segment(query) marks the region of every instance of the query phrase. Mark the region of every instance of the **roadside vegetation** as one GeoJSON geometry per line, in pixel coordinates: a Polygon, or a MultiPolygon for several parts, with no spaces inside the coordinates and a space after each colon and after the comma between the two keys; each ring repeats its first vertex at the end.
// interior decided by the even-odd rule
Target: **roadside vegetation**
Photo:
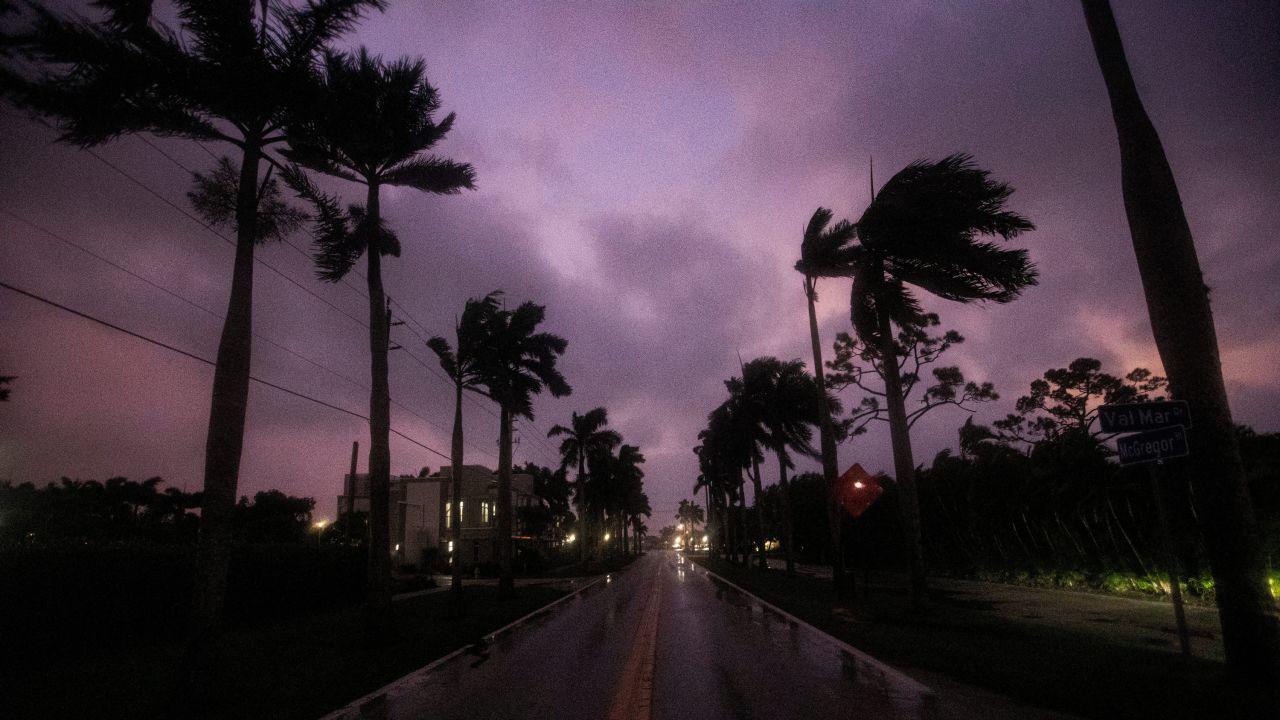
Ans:
{"type": "MultiPolygon", "coordinates": [[[[1100,720],[1119,718],[1159,718],[1163,720],[1254,719],[1272,718],[1270,699],[1255,686],[1233,682],[1221,660],[1181,657],[1169,649],[1175,643],[1165,609],[1155,605],[1139,621],[1117,620],[1115,610],[1101,605],[1092,622],[1094,630],[1054,622],[1055,600],[1031,611],[996,591],[959,592],[947,586],[930,588],[927,609],[913,609],[904,580],[862,589],[848,603],[832,604],[829,580],[806,577],[787,578],[783,571],[761,573],[721,559],[697,558],[709,569],[786,611],[931,685],[940,676],[1002,695],[1028,705],[1100,720]]],[[[1203,623],[1213,626],[1212,616],[1203,623]]]]}

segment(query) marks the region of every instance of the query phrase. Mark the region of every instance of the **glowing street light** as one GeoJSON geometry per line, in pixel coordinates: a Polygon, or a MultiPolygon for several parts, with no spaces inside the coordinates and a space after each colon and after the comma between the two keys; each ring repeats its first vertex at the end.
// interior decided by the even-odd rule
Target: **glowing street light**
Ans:
{"type": "Polygon", "coordinates": [[[570,533],[565,539],[565,544],[572,544],[576,539],[576,533],[570,533]]]}
{"type": "Polygon", "coordinates": [[[606,532],[603,537],[603,542],[607,542],[611,539],[611,534],[607,532],[606,532]]]}

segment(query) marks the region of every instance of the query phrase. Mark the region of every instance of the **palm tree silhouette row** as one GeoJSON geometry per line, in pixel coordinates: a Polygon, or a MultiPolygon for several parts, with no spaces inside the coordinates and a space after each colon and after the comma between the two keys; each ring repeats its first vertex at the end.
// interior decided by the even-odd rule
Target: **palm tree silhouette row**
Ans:
{"type": "Polygon", "coordinates": [[[230,295],[217,351],[205,453],[202,509],[195,588],[189,635],[196,654],[213,639],[222,611],[232,539],[231,518],[236,499],[250,377],[255,245],[274,236],[261,222],[263,189],[271,179],[262,173],[267,149],[286,141],[285,124],[314,80],[314,58],[331,41],[351,30],[364,13],[384,8],[384,0],[310,0],[300,5],[244,0],[233,2],[174,0],[178,22],[176,30],[157,21],[145,0],[108,0],[98,3],[105,17],[95,22],[32,5],[32,28],[6,40],[12,53],[33,61],[41,72],[34,78],[12,69],[0,70],[0,90],[20,105],[51,117],[61,129],[61,140],[82,147],[98,146],[126,134],[147,134],[229,144],[240,152],[233,212],[226,219],[236,232],[230,295]]]}
{"type": "Polygon", "coordinates": [[[583,531],[578,539],[579,563],[585,563],[588,544],[592,542],[590,534],[595,528],[588,530],[588,509],[585,503],[588,483],[587,464],[592,457],[609,453],[623,441],[617,432],[607,428],[608,416],[605,408],[597,407],[580,415],[576,411],[571,413],[569,426],[556,424],[547,433],[548,438],[563,436],[559,449],[562,468],[576,467],[577,471],[575,482],[575,503],[583,531]]]}

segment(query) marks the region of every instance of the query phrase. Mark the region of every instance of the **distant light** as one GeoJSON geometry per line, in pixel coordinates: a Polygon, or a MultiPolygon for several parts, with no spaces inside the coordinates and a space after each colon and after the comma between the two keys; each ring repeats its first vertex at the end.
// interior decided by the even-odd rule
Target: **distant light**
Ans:
{"type": "Polygon", "coordinates": [[[576,538],[576,534],[570,533],[565,539],[565,543],[571,543],[575,542],[576,538]]]}
{"type": "Polygon", "coordinates": [[[606,532],[603,537],[603,541],[608,542],[611,538],[611,534],[607,532],[606,532]]]}
{"type": "Polygon", "coordinates": [[[854,488],[859,489],[865,487],[864,483],[860,481],[855,481],[853,484],[854,488]]]}
{"type": "Polygon", "coordinates": [[[682,531],[686,528],[685,527],[683,523],[679,523],[681,524],[678,524],[678,530],[682,531]]]}
{"type": "Polygon", "coordinates": [[[702,537],[702,541],[704,544],[708,543],[709,539],[708,535],[704,534],[702,537]]]}
{"type": "Polygon", "coordinates": [[[330,521],[327,519],[322,518],[313,522],[312,527],[317,530],[322,530],[329,525],[330,521]]]}
{"type": "Polygon", "coordinates": [[[399,552],[401,548],[401,546],[400,544],[396,544],[394,547],[394,551],[397,552],[399,552]]]}
{"type": "Polygon", "coordinates": [[[448,551],[449,553],[453,553],[454,549],[454,541],[450,540],[449,542],[448,540],[448,551]]]}

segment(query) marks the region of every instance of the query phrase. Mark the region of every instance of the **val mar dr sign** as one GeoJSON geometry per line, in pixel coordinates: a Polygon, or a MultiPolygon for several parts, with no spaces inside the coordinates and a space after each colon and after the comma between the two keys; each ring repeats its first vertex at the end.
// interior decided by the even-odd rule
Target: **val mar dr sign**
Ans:
{"type": "Polygon", "coordinates": [[[1111,433],[1123,433],[1142,432],[1167,428],[1175,426],[1191,427],[1188,404],[1184,401],[1161,401],[1157,402],[1125,404],[1112,404],[1101,406],[1098,415],[1102,432],[1111,433]]]}

